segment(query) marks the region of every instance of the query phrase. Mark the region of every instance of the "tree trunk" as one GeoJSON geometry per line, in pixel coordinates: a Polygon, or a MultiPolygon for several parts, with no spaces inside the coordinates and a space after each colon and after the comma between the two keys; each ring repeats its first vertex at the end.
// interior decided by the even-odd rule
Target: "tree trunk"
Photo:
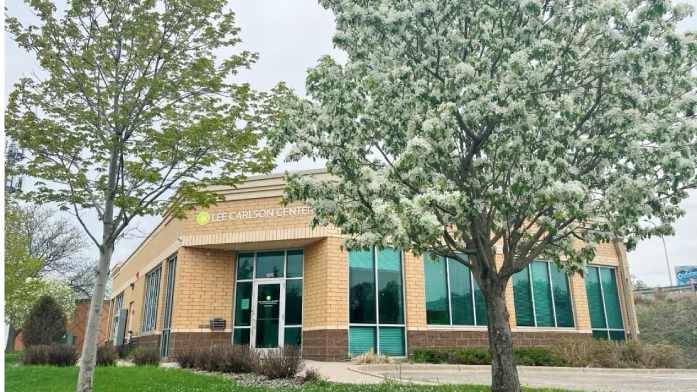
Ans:
{"type": "Polygon", "coordinates": [[[76,392],[92,392],[93,372],[96,365],[97,340],[99,332],[100,320],[100,315],[104,298],[110,264],[113,252],[113,243],[105,245],[100,253],[99,263],[95,281],[95,288],[91,299],[90,308],[79,366],[79,374],[76,392]]]}
{"type": "Polygon", "coordinates": [[[18,332],[11,323],[10,325],[9,323],[8,331],[8,335],[6,347],[5,353],[11,353],[15,351],[15,342],[18,332]]]}
{"type": "Polygon", "coordinates": [[[487,307],[489,348],[492,359],[492,379],[491,388],[492,392],[520,392],[521,389],[513,354],[512,335],[509,320],[509,314],[506,306],[505,295],[505,283],[501,289],[494,288],[487,290],[482,290],[485,297],[487,307]]]}

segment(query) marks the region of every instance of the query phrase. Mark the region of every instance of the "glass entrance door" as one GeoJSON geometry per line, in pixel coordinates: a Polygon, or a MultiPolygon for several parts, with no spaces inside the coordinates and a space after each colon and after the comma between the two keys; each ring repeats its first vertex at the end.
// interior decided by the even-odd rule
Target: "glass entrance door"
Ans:
{"type": "Polygon", "coordinates": [[[261,282],[255,283],[255,313],[253,329],[254,335],[253,340],[255,348],[274,348],[281,347],[283,343],[283,335],[279,332],[283,331],[283,307],[284,293],[282,280],[275,282],[261,282]]]}

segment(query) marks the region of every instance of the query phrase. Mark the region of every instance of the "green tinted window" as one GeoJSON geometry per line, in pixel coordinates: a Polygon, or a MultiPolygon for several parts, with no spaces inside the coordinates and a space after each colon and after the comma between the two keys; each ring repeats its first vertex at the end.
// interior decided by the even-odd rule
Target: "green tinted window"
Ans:
{"type": "Polygon", "coordinates": [[[287,251],[287,267],[286,274],[287,278],[303,277],[303,250],[295,250],[293,251],[287,251]]]}
{"type": "Polygon", "coordinates": [[[284,251],[275,251],[273,252],[261,252],[257,253],[256,264],[256,278],[268,278],[283,277],[284,271],[284,251]]]}
{"type": "Polygon", "coordinates": [[[474,288],[475,308],[477,325],[487,325],[487,309],[485,299],[475,279],[473,281],[474,288]]]}
{"type": "Polygon", "coordinates": [[[608,326],[608,328],[615,329],[622,329],[623,325],[620,302],[619,300],[617,284],[615,274],[615,270],[610,268],[600,268],[600,277],[605,303],[605,308],[608,326]]]}
{"type": "Polygon", "coordinates": [[[237,270],[237,280],[248,279],[252,279],[254,254],[242,253],[238,255],[237,270]]]}
{"type": "Polygon", "coordinates": [[[424,260],[425,288],[425,295],[427,318],[427,324],[449,324],[448,288],[446,278],[446,263],[444,258],[425,255],[424,260]]]}
{"type": "Polygon", "coordinates": [[[449,285],[452,310],[452,325],[474,325],[474,318],[471,275],[468,267],[456,260],[448,259],[448,267],[449,285]]]}
{"type": "Polygon", "coordinates": [[[519,326],[535,326],[534,315],[532,303],[532,293],[530,283],[528,266],[524,269],[514,274],[512,278],[514,294],[514,301],[516,317],[516,324],[519,326]]]}
{"type": "Polygon", "coordinates": [[[285,325],[298,325],[302,324],[302,301],[303,281],[299,279],[286,280],[285,316],[285,325]]]}
{"type": "Polygon", "coordinates": [[[405,356],[404,329],[401,327],[379,327],[379,341],[380,353],[389,356],[405,356]]]}
{"type": "Polygon", "coordinates": [[[250,329],[248,328],[236,328],[234,329],[233,338],[233,344],[240,345],[249,345],[250,339],[250,329]]]}
{"type": "Polygon", "coordinates": [[[392,248],[387,248],[378,251],[377,259],[379,299],[379,323],[384,324],[400,324],[404,323],[403,314],[402,279],[401,272],[401,252],[392,248]]]}
{"type": "Polygon", "coordinates": [[[615,272],[615,268],[603,267],[587,267],[585,275],[587,298],[593,331],[593,336],[598,338],[614,340],[624,340],[625,334],[623,327],[623,323],[618,289],[615,272]]]}
{"type": "Polygon", "coordinates": [[[372,250],[351,250],[349,253],[349,303],[350,323],[376,323],[375,295],[375,273],[373,263],[372,250]]]}
{"type": "Polygon", "coordinates": [[[567,275],[552,263],[536,261],[530,264],[523,270],[513,275],[514,300],[516,315],[516,325],[521,326],[555,327],[570,327],[574,325],[571,299],[567,275]]]}
{"type": "Polygon", "coordinates": [[[349,329],[349,353],[352,355],[359,355],[368,352],[368,351],[377,352],[377,344],[375,327],[361,327],[351,326],[349,329]]]}
{"type": "Polygon", "coordinates": [[[554,302],[558,328],[559,327],[574,327],[573,312],[573,306],[571,300],[569,285],[568,275],[554,264],[550,264],[550,271],[552,279],[552,284],[554,295],[554,302]]]}
{"type": "Polygon", "coordinates": [[[251,304],[252,282],[238,282],[236,286],[235,301],[235,325],[240,326],[250,326],[251,304]]]}
{"type": "Polygon", "coordinates": [[[587,267],[585,275],[585,283],[591,323],[591,328],[606,328],[600,283],[598,268],[594,267],[587,267]]]}
{"type": "Polygon", "coordinates": [[[286,327],[284,331],[284,345],[297,346],[301,346],[302,333],[302,329],[299,327],[286,327]]]}
{"type": "Polygon", "coordinates": [[[530,264],[532,275],[532,282],[536,320],[536,324],[538,327],[547,326],[554,326],[554,321],[550,285],[547,266],[549,264],[545,262],[534,262],[530,264]]]}

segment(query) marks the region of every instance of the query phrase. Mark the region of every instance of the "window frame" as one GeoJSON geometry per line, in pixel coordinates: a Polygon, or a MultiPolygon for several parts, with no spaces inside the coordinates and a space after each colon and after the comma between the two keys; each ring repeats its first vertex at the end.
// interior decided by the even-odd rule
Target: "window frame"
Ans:
{"type": "MultiPolygon", "coordinates": [[[[604,333],[607,336],[603,337],[609,341],[614,341],[611,336],[612,332],[623,332],[623,340],[626,340],[627,335],[625,326],[627,325],[625,318],[624,305],[622,298],[620,295],[620,282],[618,278],[618,268],[615,266],[596,264],[588,264],[586,268],[594,268],[597,273],[598,284],[600,291],[605,328],[593,328],[591,323],[591,330],[592,334],[596,331],[604,333]],[[606,269],[614,271],[613,274],[617,291],[618,302],[620,306],[620,317],[623,327],[621,328],[610,328],[607,313],[607,309],[605,291],[600,274],[600,269],[606,269]]],[[[590,315],[590,302],[588,302],[588,310],[590,315]]],[[[585,286],[585,276],[584,279],[584,288],[587,290],[585,286]]]]}
{"type": "Polygon", "coordinates": [[[141,314],[141,334],[143,334],[156,331],[157,327],[159,299],[162,274],[162,263],[160,263],[145,274],[143,306],[141,314]],[[151,279],[156,285],[156,289],[154,289],[154,300],[152,303],[148,301],[150,284],[151,284],[151,279]],[[151,278],[155,274],[157,274],[157,280],[151,278]],[[151,304],[153,308],[149,308],[151,304]],[[149,325],[151,321],[153,325],[149,325]]]}
{"type": "MultiPolygon", "coordinates": [[[[235,330],[240,330],[245,329],[249,331],[250,342],[248,343],[251,348],[252,328],[252,318],[247,326],[239,326],[235,325],[235,313],[238,290],[238,283],[243,282],[249,282],[252,286],[250,302],[250,307],[253,305],[255,293],[254,287],[256,282],[272,281],[281,279],[285,281],[292,280],[302,280],[301,301],[301,324],[285,325],[285,308],[281,309],[284,315],[283,334],[285,338],[285,328],[300,328],[301,342],[299,347],[301,350],[304,342],[302,338],[304,319],[304,312],[305,286],[304,281],[306,252],[304,248],[289,248],[285,249],[267,249],[243,251],[236,251],[233,276],[234,276],[232,310],[231,323],[231,344],[235,346],[235,330]],[[257,254],[268,252],[283,252],[283,275],[278,277],[260,278],[256,277],[257,254]],[[298,251],[302,252],[302,275],[294,277],[287,277],[288,261],[288,252],[293,252],[298,251]],[[252,254],[252,270],[249,278],[239,279],[238,274],[239,256],[244,255],[252,254]]],[[[285,299],[286,284],[283,284],[283,295],[285,299]]]]}
{"type": "MultiPolygon", "coordinates": [[[[422,257],[422,262],[425,262],[425,258],[432,257],[442,258],[445,263],[445,276],[446,290],[448,305],[448,324],[432,324],[428,323],[428,317],[426,317],[426,324],[429,329],[449,329],[456,330],[461,329],[466,330],[470,330],[474,329],[479,330],[484,330],[488,328],[488,319],[486,324],[478,324],[475,288],[475,280],[471,268],[467,267],[470,278],[470,293],[473,317],[473,324],[453,324],[452,309],[453,309],[450,279],[450,262],[451,258],[440,256],[430,255],[424,254],[422,257]]],[[[426,301],[426,296],[427,284],[424,269],[424,301],[426,301]]],[[[426,304],[423,305],[426,313],[426,304]]]]}
{"type": "MultiPolygon", "coordinates": [[[[408,348],[406,322],[406,314],[405,275],[404,271],[405,259],[405,255],[403,250],[395,247],[391,247],[399,254],[400,260],[400,273],[402,306],[402,313],[403,324],[394,324],[380,323],[379,302],[378,258],[378,247],[372,245],[371,250],[373,276],[374,280],[375,306],[375,323],[351,323],[351,317],[350,304],[347,302],[347,319],[348,323],[347,338],[347,347],[348,355],[351,356],[351,352],[350,333],[351,327],[365,327],[374,328],[375,336],[375,346],[376,353],[380,353],[380,327],[391,328],[402,328],[404,347],[404,355],[398,356],[390,356],[396,358],[406,358],[408,354],[408,348]]],[[[346,262],[347,284],[347,300],[350,301],[350,291],[351,293],[350,279],[351,267],[349,258],[351,250],[346,251],[346,262]]],[[[361,251],[366,249],[357,249],[361,251]]]]}
{"type": "MultiPolygon", "coordinates": [[[[557,329],[576,330],[577,322],[576,315],[577,313],[574,295],[571,284],[569,275],[566,273],[566,284],[569,297],[571,314],[572,326],[559,326],[556,308],[556,297],[554,291],[554,282],[552,278],[551,270],[553,262],[544,260],[534,260],[525,267],[528,273],[528,285],[530,292],[531,302],[533,313],[533,326],[517,325],[517,313],[516,316],[516,328],[531,329],[539,330],[542,329],[557,329]],[[552,309],[552,313],[554,325],[550,326],[538,326],[534,286],[531,265],[536,262],[546,263],[546,273],[549,284],[549,291],[552,309]]],[[[512,287],[513,294],[514,312],[515,310],[515,286],[512,287]]],[[[511,284],[513,277],[511,276],[511,284]]]]}

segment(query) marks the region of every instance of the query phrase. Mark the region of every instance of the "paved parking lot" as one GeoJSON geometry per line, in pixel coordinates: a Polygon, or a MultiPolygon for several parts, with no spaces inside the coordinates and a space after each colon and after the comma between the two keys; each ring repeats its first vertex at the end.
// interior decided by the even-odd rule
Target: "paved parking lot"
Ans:
{"type": "MultiPolygon", "coordinates": [[[[522,385],[534,387],[550,387],[584,391],[621,392],[697,392],[697,370],[651,369],[613,369],[535,367],[519,366],[519,373],[522,385]]],[[[359,372],[404,381],[451,384],[461,383],[474,384],[490,384],[490,366],[427,365],[409,364],[395,364],[393,365],[355,365],[350,368],[359,372]]]]}
{"type": "MultiPolygon", "coordinates": [[[[523,385],[534,387],[549,387],[583,391],[618,392],[697,392],[697,370],[684,370],[662,369],[651,370],[643,369],[606,369],[535,367],[519,366],[519,374],[523,385]]],[[[450,384],[481,384],[488,385],[490,381],[490,366],[433,365],[411,364],[369,365],[358,365],[346,362],[326,362],[306,361],[307,367],[316,369],[326,378],[331,381],[345,383],[379,383],[387,379],[404,382],[450,384]]]]}

